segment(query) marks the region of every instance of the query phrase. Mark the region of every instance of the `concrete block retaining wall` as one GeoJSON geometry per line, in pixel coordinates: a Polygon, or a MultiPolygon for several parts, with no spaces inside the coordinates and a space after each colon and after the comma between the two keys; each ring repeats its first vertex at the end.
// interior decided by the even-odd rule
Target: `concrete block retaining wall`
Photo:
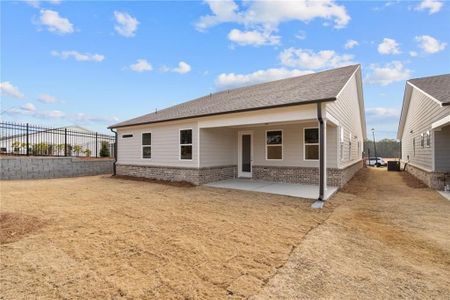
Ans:
{"type": "MultiPolygon", "coordinates": [[[[444,190],[444,179],[445,173],[439,172],[430,172],[409,164],[407,164],[406,167],[406,171],[410,173],[429,187],[438,190],[444,190]]],[[[447,174],[446,181],[447,185],[448,184],[450,183],[450,179],[448,175],[447,174]]]]}
{"type": "Polygon", "coordinates": [[[95,175],[106,174],[112,174],[113,170],[113,159],[87,159],[71,157],[0,157],[0,180],[27,179],[43,179],[95,175]]]}

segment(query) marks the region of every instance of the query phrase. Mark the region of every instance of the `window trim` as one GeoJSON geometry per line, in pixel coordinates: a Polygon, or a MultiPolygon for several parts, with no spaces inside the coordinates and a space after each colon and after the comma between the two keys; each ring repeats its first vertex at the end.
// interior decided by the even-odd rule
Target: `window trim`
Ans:
{"type": "Polygon", "coordinates": [[[320,128],[318,127],[304,127],[303,130],[303,160],[306,161],[319,161],[320,159],[320,128]],[[319,146],[319,158],[317,159],[306,159],[306,145],[315,145],[319,146]],[[306,143],[305,138],[306,137],[305,132],[308,129],[317,129],[318,131],[318,143],[306,143]]]}
{"type": "Polygon", "coordinates": [[[193,161],[194,154],[193,147],[193,128],[180,128],[179,131],[178,141],[179,147],[178,145],[179,151],[179,161],[193,161]],[[184,130],[191,130],[191,144],[181,144],[181,131],[183,131],[184,130]],[[181,146],[191,146],[192,148],[191,159],[182,159],[181,156],[181,146]]]}
{"type": "Polygon", "coordinates": [[[152,145],[153,143],[153,133],[150,131],[144,131],[146,132],[141,132],[141,136],[140,134],[141,140],[140,139],[141,148],[141,160],[151,160],[153,157],[152,145]],[[149,132],[151,135],[151,144],[149,145],[143,145],[143,140],[142,142],[143,136],[144,134],[148,134],[149,132]],[[144,152],[143,148],[146,147],[150,147],[151,149],[151,157],[149,158],[144,158],[143,156],[144,152]]]}
{"type": "Polygon", "coordinates": [[[425,135],[426,134],[422,133],[420,135],[421,141],[420,139],[420,144],[421,148],[425,148],[425,135]]]}
{"type": "Polygon", "coordinates": [[[283,161],[284,157],[284,134],[283,129],[271,129],[269,130],[265,130],[265,137],[264,135],[265,141],[265,157],[266,161],[283,161]],[[282,140],[281,144],[267,144],[267,133],[270,132],[274,132],[276,131],[280,131],[282,140]],[[272,147],[270,146],[281,146],[281,159],[272,159],[268,158],[268,147],[272,147]]]}
{"type": "Polygon", "coordinates": [[[429,130],[426,132],[426,136],[425,147],[427,148],[431,148],[431,132],[429,130]]]}

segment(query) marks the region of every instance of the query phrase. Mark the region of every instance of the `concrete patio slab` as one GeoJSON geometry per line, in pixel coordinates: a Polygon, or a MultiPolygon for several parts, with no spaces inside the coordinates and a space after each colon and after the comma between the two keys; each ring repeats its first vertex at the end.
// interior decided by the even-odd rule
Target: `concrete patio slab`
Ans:
{"type": "Polygon", "coordinates": [[[450,201],[450,191],[438,191],[443,197],[450,201]]]}
{"type": "MultiPolygon", "coordinates": [[[[319,192],[319,186],[315,185],[285,183],[270,182],[268,181],[256,180],[239,178],[237,179],[232,179],[215,182],[206,184],[206,186],[220,188],[234,189],[267,193],[310,199],[317,199],[319,192]]],[[[327,187],[325,194],[325,200],[332,196],[337,191],[337,187],[327,187]]]]}

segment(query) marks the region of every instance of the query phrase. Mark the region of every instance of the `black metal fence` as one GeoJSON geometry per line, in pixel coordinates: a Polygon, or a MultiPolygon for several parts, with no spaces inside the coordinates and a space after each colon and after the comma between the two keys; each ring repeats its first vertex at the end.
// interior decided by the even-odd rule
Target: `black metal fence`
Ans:
{"type": "Polygon", "coordinates": [[[55,128],[39,126],[27,123],[23,124],[19,123],[0,121],[0,154],[5,155],[49,156],[68,156],[91,157],[114,157],[115,136],[102,134],[85,130],[80,127],[55,128]]]}

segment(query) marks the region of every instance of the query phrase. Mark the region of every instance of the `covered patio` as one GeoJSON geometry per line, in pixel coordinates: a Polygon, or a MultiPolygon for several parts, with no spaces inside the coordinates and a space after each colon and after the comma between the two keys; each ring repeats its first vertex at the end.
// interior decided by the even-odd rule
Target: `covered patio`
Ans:
{"type": "MultiPolygon", "coordinates": [[[[258,180],[243,178],[236,178],[205,184],[205,185],[210,187],[241,190],[267,193],[281,195],[310,199],[317,199],[319,192],[319,185],[311,185],[307,184],[274,182],[262,180],[258,180]]],[[[329,186],[324,191],[324,200],[326,200],[332,196],[338,189],[337,187],[329,186]]]]}

